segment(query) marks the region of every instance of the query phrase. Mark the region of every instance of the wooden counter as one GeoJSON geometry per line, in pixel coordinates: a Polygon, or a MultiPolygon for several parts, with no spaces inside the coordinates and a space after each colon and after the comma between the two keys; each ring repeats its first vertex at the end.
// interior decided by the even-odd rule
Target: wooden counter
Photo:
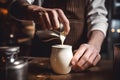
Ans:
{"type": "Polygon", "coordinates": [[[113,71],[112,64],[113,66],[112,60],[101,60],[98,64],[97,66],[93,67],[86,71],[82,72],[74,72],[72,71],[68,74],[63,75],[57,74],[53,72],[50,65],[50,61],[49,58],[33,57],[27,57],[29,60],[28,76],[28,80],[113,80],[113,71]]]}

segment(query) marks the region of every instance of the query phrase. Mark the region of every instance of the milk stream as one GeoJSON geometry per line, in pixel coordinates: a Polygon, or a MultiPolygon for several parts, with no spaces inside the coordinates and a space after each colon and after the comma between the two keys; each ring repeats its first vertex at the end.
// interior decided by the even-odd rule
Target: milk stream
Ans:
{"type": "Polygon", "coordinates": [[[63,45],[66,37],[64,35],[60,35],[61,45],[63,45]]]}
{"type": "Polygon", "coordinates": [[[61,42],[61,44],[62,46],[66,37],[64,32],[64,28],[62,23],[59,24],[60,28],[60,37],[59,35],[61,42]]]}

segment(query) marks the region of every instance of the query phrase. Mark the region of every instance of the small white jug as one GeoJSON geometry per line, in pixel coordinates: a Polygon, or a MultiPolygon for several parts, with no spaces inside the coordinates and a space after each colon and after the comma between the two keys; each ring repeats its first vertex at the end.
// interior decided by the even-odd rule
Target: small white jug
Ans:
{"type": "Polygon", "coordinates": [[[52,48],[50,59],[51,66],[54,72],[58,74],[66,74],[70,72],[71,70],[71,64],[70,63],[73,56],[72,50],[72,46],[68,45],[63,45],[57,44],[59,45],[53,45],[52,48]]]}

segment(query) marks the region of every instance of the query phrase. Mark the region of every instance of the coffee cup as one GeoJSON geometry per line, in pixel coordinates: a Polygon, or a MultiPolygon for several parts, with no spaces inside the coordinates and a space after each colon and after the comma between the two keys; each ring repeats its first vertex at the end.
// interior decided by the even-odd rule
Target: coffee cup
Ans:
{"type": "Polygon", "coordinates": [[[57,45],[53,45],[52,48],[50,59],[51,67],[55,73],[60,74],[66,74],[70,72],[71,70],[71,63],[70,65],[71,61],[71,60],[73,56],[72,50],[72,46],[70,45],[63,45],[59,44],[57,45]]]}

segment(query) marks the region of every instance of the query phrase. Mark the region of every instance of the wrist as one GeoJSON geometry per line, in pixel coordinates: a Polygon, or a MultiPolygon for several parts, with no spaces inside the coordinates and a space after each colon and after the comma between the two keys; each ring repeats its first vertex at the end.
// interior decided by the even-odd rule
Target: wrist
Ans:
{"type": "Polygon", "coordinates": [[[100,31],[96,30],[96,31],[91,32],[91,34],[88,41],[88,44],[92,45],[99,49],[101,49],[101,46],[105,37],[103,33],[100,31]]]}

